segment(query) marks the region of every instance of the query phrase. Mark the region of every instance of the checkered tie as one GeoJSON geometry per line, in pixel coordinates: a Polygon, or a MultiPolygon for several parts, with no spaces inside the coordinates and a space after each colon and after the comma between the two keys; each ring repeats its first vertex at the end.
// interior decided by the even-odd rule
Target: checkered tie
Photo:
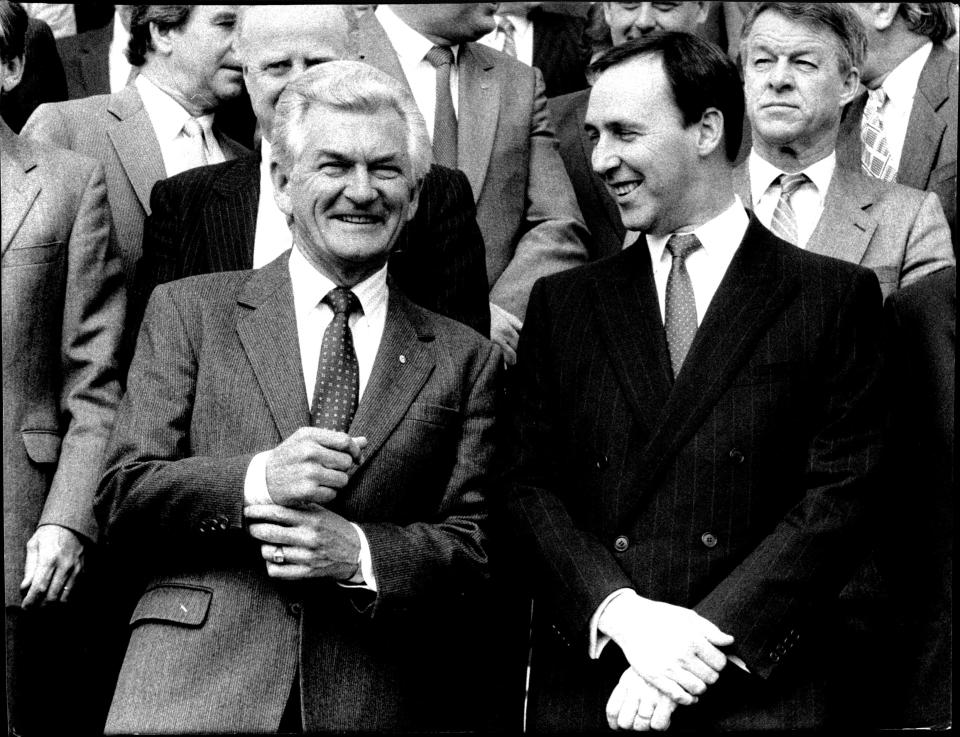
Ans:
{"type": "Polygon", "coordinates": [[[337,287],[329,292],[322,300],[333,308],[334,316],[323,336],[311,413],[313,426],[347,432],[357,408],[359,392],[359,369],[349,324],[349,316],[354,312],[361,311],[361,305],[352,291],[343,287],[337,287]]]}
{"type": "Polygon", "coordinates": [[[515,40],[515,26],[508,17],[504,16],[498,21],[497,30],[504,36],[503,52],[513,58],[517,58],[517,52],[515,40]]]}
{"type": "Polygon", "coordinates": [[[798,236],[796,215],[791,204],[791,199],[793,195],[801,186],[810,181],[806,174],[799,173],[790,175],[782,174],[775,179],[772,184],[779,184],[781,191],[771,222],[771,229],[774,234],[794,245],[798,245],[798,236]]]}
{"type": "Polygon", "coordinates": [[[666,286],[665,313],[665,329],[674,377],[678,374],[691,345],[698,326],[696,306],[692,284],[684,262],[689,254],[703,246],[694,234],[672,235],[665,246],[672,256],[672,263],[666,286]]]}
{"type": "Polygon", "coordinates": [[[888,142],[884,132],[883,123],[881,112],[888,99],[886,92],[881,87],[869,91],[861,122],[861,139],[863,144],[861,152],[861,167],[864,173],[883,181],[891,182],[895,181],[897,172],[890,162],[891,155],[888,142]]]}
{"type": "Polygon", "coordinates": [[[434,160],[437,164],[451,168],[457,168],[458,125],[450,88],[451,74],[454,58],[452,50],[445,46],[433,46],[424,58],[436,69],[436,103],[433,142],[434,160]]]}

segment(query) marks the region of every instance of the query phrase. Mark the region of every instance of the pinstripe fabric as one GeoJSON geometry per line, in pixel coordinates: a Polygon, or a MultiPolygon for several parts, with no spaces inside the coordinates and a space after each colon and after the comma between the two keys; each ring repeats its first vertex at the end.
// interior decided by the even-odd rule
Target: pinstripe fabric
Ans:
{"type": "Polygon", "coordinates": [[[306,585],[279,585],[267,578],[256,547],[243,530],[242,486],[249,459],[308,423],[286,257],[257,271],[199,276],[159,287],[151,300],[116,425],[96,506],[109,542],[141,561],[151,580],[133,615],[131,638],[111,708],[107,732],[248,732],[276,730],[298,663],[307,731],[466,728],[484,705],[473,686],[465,690],[437,664],[448,660],[450,647],[482,663],[483,654],[463,633],[480,627],[471,613],[486,574],[486,499],[492,480],[499,350],[464,326],[419,308],[392,288],[384,333],[371,377],[351,426],[351,434],[369,438],[363,462],[335,503],[336,510],[362,526],[370,547],[379,592],[371,603],[359,592],[319,581],[306,585]]]}
{"type": "Polygon", "coordinates": [[[615,646],[597,663],[587,663],[587,623],[601,601],[617,587],[633,587],[643,596],[693,608],[737,638],[735,648],[757,677],[770,680],[770,690],[706,699],[682,718],[721,726],[804,726],[822,717],[822,704],[803,656],[793,647],[798,639],[816,641],[817,607],[835,598],[858,553],[857,520],[876,467],[883,410],[878,398],[880,297],[875,277],[864,269],[789,247],[753,221],[700,326],[676,385],[670,390],[670,366],[648,252],[642,244],[606,261],[541,281],[534,291],[512,387],[516,456],[510,484],[510,508],[533,552],[537,568],[541,670],[534,667],[532,723],[547,730],[582,721],[602,728],[604,704],[625,664],[615,646]],[[614,541],[623,535],[628,549],[615,553],[614,541]],[[560,637],[542,634],[552,626],[560,637]]]}
{"type": "MultiPolygon", "coordinates": [[[[148,297],[156,285],[191,275],[252,268],[259,194],[259,156],[253,154],[224,164],[191,170],[157,184],[151,196],[151,215],[145,224],[143,256],[132,292],[128,331],[135,337],[148,297]]],[[[483,241],[475,220],[475,209],[467,180],[461,172],[433,166],[426,177],[415,216],[402,231],[390,260],[390,273],[400,288],[417,304],[467,324],[483,334],[490,333],[483,241]]]]}

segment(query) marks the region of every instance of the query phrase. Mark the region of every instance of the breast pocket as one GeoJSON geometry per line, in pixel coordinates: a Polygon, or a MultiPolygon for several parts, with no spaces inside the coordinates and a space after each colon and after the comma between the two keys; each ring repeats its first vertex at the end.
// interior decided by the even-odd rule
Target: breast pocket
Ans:
{"type": "Polygon", "coordinates": [[[24,245],[15,245],[10,248],[3,258],[4,266],[10,266],[39,265],[58,261],[63,257],[65,249],[63,241],[53,241],[45,243],[24,245]]]}

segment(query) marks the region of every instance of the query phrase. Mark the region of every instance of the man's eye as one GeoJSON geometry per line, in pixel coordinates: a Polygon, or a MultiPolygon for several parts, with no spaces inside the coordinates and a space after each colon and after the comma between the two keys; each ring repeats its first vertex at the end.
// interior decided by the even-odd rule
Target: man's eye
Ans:
{"type": "Polygon", "coordinates": [[[796,65],[806,70],[813,70],[817,69],[817,65],[809,60],[797,60],[796,65]]]}
{"type": "Polygon", "coordinates": [[[318,170],[323,173],[332,176],[338,176],[342,175],[348,171],[347,165],[336,162],[326,162],[318,165],[318,170]]]}
{"type": "Polygon", "coordinates": [[[402,173],[399,168],[391,166],[384,166],[380,167],[374,167],[371,171],[374,177],[385,180],[394,179],[401,175],[402,173]]]}
{"type": "Polygon", "coordinates": [[[676,2],[671,3],[654,3],[652,7],[656,10],[660,12],[670,12],[676,9],[680,3],[676,2]]]}
{"type": "Polygon", "coordinates": [[[752,65],[757,68],[764,68],[768,66],[772,63],[771,59],[767,57],[757,57],[752,60],[752,65]]]}
{"type": "Polygon", "coordinates": [[[615,137],[619,140],[628,142],[636,139],[640,135],[636,131],[628,130],[619,130],[615,132],[615,137]]]}

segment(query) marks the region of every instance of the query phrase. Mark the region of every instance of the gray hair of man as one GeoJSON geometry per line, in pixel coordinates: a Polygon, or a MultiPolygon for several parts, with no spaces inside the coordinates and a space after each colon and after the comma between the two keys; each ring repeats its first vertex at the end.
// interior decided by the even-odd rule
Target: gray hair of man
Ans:
{"type": "Polygon", "coordinates": [[[749,36],[756,19],[763,13],[772,11],[816,31],[826,30],[835,38],[841,75],[846,74],[852,67],[862,71],[866,54],[867,42],[866,32],[862,22],[856,12],[842,3],[763,2],[755,2],[745,18],[741,31],[741,58],[746,58],[749,36]]]}
{"type": "Polygon", "coordinates": [[[302,122],[308,111],[314,106],[364,114],[375,114],[385,110],[395,111],[405,124],[407,149],[414,181],[418,186],[427,174],[432,162],[432,149],[424,120],[411,93],[391,76],[365,63],[354,61],[331,61],[316,66],[304,72],[289,84],[279,98],[274,122],[273,157],[285,172],[292,172],[296,160],[302,151],[304,134],[302,122]]]}

